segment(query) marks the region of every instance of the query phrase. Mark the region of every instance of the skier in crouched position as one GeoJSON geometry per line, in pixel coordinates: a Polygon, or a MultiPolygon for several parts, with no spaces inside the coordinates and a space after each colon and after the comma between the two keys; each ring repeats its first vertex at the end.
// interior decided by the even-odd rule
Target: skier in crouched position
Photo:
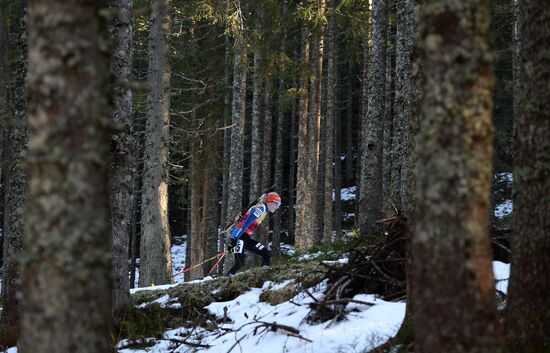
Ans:
{"type": "Polygon", "coordinates": [[[234,253],[235,263],[226,276],[231,277],[243,266],[245,259],[245,249],[251,252],[262,256],[262,266],[269,266],[271,258],[270,251],[263,245],[256,240],[252,239],[252,235],[266,216],[268,209],[272,214],[281,206],[281,197],[275,192],[271,192],[259,199],[258,203],[251,207],[246,213],[242,219],[232,231],[230,244],[227,251],[234,253]]]}

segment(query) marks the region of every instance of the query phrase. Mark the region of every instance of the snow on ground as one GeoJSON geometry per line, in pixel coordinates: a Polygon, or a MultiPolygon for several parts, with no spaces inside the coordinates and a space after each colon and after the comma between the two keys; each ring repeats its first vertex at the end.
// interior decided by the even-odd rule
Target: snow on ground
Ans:
{"type": "Polygon", "coordinates": [[[513,201],[509,199],[504,201],[504,202],[497,205],[495,207],[494,214],[495,212],[495,217],[500,218],[502,218],[511,214],[513,210],[513,201]]]}
{"type": "Polygon", "coordinates": [[[346,188],[342,188],[341,191],[341,197],[342,201],[348,201],[355,200],[356,198],[357,187],[355,186],[351,186],[353,187],[346,188]]]}
{"type": "MultiPolygon", "coordinates": [[[[309,312],[309,305],[314,300],[304,293],[299,294],[290,301],[275,306],[258,300],[263,290],[285,287],[289,281],[278,284],[267,281],[261,288],[254,288],[231,301],[212,303],[205,308],[218,317],[223,318],[225,313],[232,322],[221,325],[219,329],[211,332],[203,329],[176,328],[165,332],[164,340],[155,341],[154,345],[144,350],[122,349],[128,343],[124,340],[119,343],[120,353],[139,353],[196,352],[197,348],[182,344],[178,346],[169,340],[186,340],[192,343],[210,346],[199,350],[206,353],[251,352],[261,350],[262,353],[318,353],[363,352],[383,343],[397,332],[405,314],[405,302],[387,302],[372,295],[361,294],[354,297],[355,300],[369,303],[373,305],[351,303],[345,307],[349,313],[345,321],[310,324],[305,320],[309,312]],[[300,331],[299,335],[307,340],[288,335],[283,329],[271,330],[263,328],[261,323],[275,323],[292,327],[300,331]]],[[[510,268],[509,264],[493,261],[493,268],[497,289],[506,293],[510,268]]],[[[309,291],[317,299],[321,297],[327,283],[323,282],[309,291]]],[[[166,294],[155,301],[164,306],[174,305],[166,294]]]]}
{"type": "MultiPolygon", "coordinates": [[[[211,353],[225,353],[230,351],[233,346],[233,352],[252,352],[259,349],[264,353],[294,352],[309,353],[361,352],[381,344],[397,332],[405,314],[405,303],[386,302],[371,295],[357,295],[354,299],[375,304],[371,306],[363,304],[348,304],[350,312],[347,320],[339,322],[329,322],[318,324],[308,324],[305,319],[309,312],[309,304],[314,300],[302,292],[291,301],[274,306],[264,302],[259,302],[259,297],[263,290],[284,286],[285,283],[276,285],[271,282],[265,282],[263,288],[254,288],[231,301],[212,303],[205,308],[220,318],[224,318],[224,310],[227,310],[227,317],[234,322],[221,325],[219,330],[212,332],[201,329],[195,331],[187,340],[193,342],[211,346],[201,351],[211,353]],[[302,337],[310,341],[287,335],[286,331],[280,329],[276,331],[261,328],[262,322],[276,323],[299,329],[302,337]]],[[[120,353],[167,352],[175,348],[168,339],[180,339],[189,335],[189,329],[181,328],[167,331],[164,340],[145,350],[120,349],[120,353]]],[[[326,281],[310,291],[314,297],[320,298],[326,286],[326,281]]],[[[193,352],[196,348],[181,345],[172,352],[193,352]]],[[[167,301],[162,297],[156,300],[167,301]]],[[[121,341],[122,346],[127,342],[121,341]]]]}

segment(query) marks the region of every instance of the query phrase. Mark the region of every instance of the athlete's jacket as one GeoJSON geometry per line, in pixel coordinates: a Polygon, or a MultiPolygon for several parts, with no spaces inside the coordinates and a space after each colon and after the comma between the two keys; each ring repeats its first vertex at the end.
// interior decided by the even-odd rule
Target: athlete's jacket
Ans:
{"type": "Polygon", "coordinates": [[[267,214],[267,206],[263,203],[258,203],[250,208],[244,216],[237,226],[231,233],[231,237],[238,239],[244,234],[251,236],[258,227],[263,220],[267,214]]]}

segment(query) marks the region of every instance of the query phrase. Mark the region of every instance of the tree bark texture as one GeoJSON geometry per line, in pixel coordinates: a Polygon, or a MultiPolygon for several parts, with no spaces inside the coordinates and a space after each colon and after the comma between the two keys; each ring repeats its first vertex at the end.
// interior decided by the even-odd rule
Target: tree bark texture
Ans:
{"type": "Polygon", "coordinates": [[[135,163],[135,141],[133,127],[132,94],[129,84],[131,76],[133,52],[132,47],[132,20],[133,0],[108,0],[107,5],[113,12],[109,20],[108,27],[111,43],[112,58],[111,63],[111,74],[115,81],[112,90],[114,120],[121,125],[122,130],[113,137],[114,150],[111,171],[111,199],[113,274],[113,309],[114,317],[118,320],[122,320],[131,300],[129,291],[128,266],[129,243],[130,239],[134,205],[133,176],[136,172],[135,163]]]}
{"type": "Polygon", "coordinates": [[[111,119],[109,114],[107,92],[109,71],[108,56],[105,46],[104,24],[98,14],[105,4],[97,1],[35,1],[28,1],[29,57],[28,93],[29,101],[29,149],[27,162],[30,178],[23,253],[20,258],[22,262],[22,323],[18,352],[73,353],[111,352],[110,328],[112,311],[111,259],[108,175],[111,119]]]}
{"type": "MultiPolygon", "coordinates": [[[[276,141],[275,142],[276,150],[275,154],[274,175],[274,184],[277,192],[282,196],[283,178],[283,169],[284,163],[283,159],[285,120],[285,112],[279,103],[277,109],[276,141]]],[[[275,260],[280,257],[280,238],[282,215],[283,208],[281,206],[281,210],[276,213],[273,218],[272,249],[272,255],[275,260]]],[[[278,81],[278,90],[277,95],[279,100],[281,101],[286,91],[286,81],[283,75],[284,67],[282,64],[279,68],[281,76],[278,81]]],[[[285,38],[281,38],[281,45],[280,49],[281,53],[285,53],[285,38]]],[[[290,209],[289,205],[289,200],[282,200],[286,209],[290,209]]],[[[293,164],[293,159],[291,156],[289,164],[293,164]]]]}
{"type": "MultiPolygon", "coordinates": [[[[191,145],[191,185],[190,189],[191,193],[190,197],[191,199],[190,207],[191,217],[191,230],[187,245],[189,249],[189,255],[186,259],[186,267],[189,267],[204,260],[204,246],[205,235],[201,233],[201,225],[202,215],[201,208],[203,173],[201,159],[202,161],[200,150],[197,141],[191,145]]],[[[192,280],[198,279],[203,277],[203,268],[199,266],[185,275],[185,279],[192,280]]],[[[193,120],[197,119],[194,116],[193,120]]],[[[193,113],[191,115],[197,115],[193,113]]]]}
{"type": "Polygon", "coordinates": [[[361,160],[360,199],[359,226],[362,235],[373,234],[376,230],[375,221],[382,218],[383,182],[383,141],[385,106],[386,49],[387,0],[372,0],[372,47],[368,67],[368,94],[367,111],[362,123],[361,160]]]}
{"type": "Polygon", "coordinates": [[[311,104],[309,116],[307,157],[308,161],[307,170],[307,190],[305,200],[305,206],[308,211],[308,215],[305,219],[305,248],[308,249],[313,246],[318,236],[319,228],[319,224],[318,213],[319,209],[318,194],[320,162],[321,119],[323,76],[324,32],[323,22],[325,10],[325,0],[317,0],[317,17],[319,22],[315,30],[314,41],[312,67],[314,74],[311,84],[311,104]]]}
{"type": "Polygon", "coordinates": [[[393,108],[395,97],[395,68],[396,46],[396,25],[395,21],[396,15],[396,7],[395,0],[388,0],[387,22],[387,41],[385,97],[383,144],[383,216],[387,217],[395,213],[394,207],[398,207],[399,199],[398,186],[394,186],[400,182],[399,174],[393,162],[400,157],[393,151],[393,141],[397,138],[396,133],[396,123],[393,108]]]}
{"type": "MultiPolygon", "coordinates": [[[[298,128],[296,120],[297,106],[296,99],[293,99],[290,115],[290,125],[289,148],[290,160],[288,177],[289,195],[287,203],[288,205],[288,234],[289,238],[295,238],[296,212],[295,196],[296,174],[296,155],[297,145],[296,132],[298,128]]],[[[297,82],[295,78],[292,87],[297,87],[297,82]]]]}
{"type": "Polygon", "coordinates": [[[235,46],[233,73],[233,84],[232,117],[231,140],[230,153],[229,178],[227,217],[230,220],[240,213],[242,207],[243,177],[243,152],[244,134],[246,98],[246,74],[247,76],[246,51],[245,47],[235,46]]]}
{"type": "Polygon", "coordinates": [[[152,0],[151,25],[149,39],[149,63],[148,82],[150,87],[145,136],[141,220],[141,254],[139,283],[141,287],[160,284],[173,283],[170,234],[168,216],[169,142],[170,102],[170,87],[171,71],[169,61],[170,13],[172,4],[171,0],[152,0]]]}
{"type": "Polygon", "coordinates": [[[550,104],[548,98],[550,86],[550,50],[548,46],[550,39],[550,10],[546,1],[520,0],[525,15],[519,22],[522,43],[521,66],[524,74],[517,119],[515,123],[515,143],[516,157],[514,161],[514,216],[512,245],[512,264],[506,312],[506,325],[509,351],[517,352],[546,352],[550,350],[550,339],[548,335],[550,328],[550,281],[548,274],[550,270],[550,222],[549,218],[550,210],[550,142],[550,104]]]}
{"type": "Polygon", "coordinates": [[[324,195],[323,240],[324,244],[333,242],[334,218],[334,210],[333,206],[334,196],[334,168],[335,164],[341,162],[335,156],[335,136],[338,132],[335,128],[335,112],[336,80],[335,74],[336,64],[336,40],[335,30],[336,30],[334,14],[335,8],[335,0],[329,0],[328,9],[328,43],[327,82],[326,93],[327,101],[325,118],[326,122],[325,127],[326,139],[325,143],[326,149],[324,164],[325,163],[324,195]]]}
{"type": "Polygon", "coordinates": [[[251,135],[252,133],[250,164],[251,162],[250,175],[250,188],[249,203],[255,201],[260,196],[262,169],[262,150],[266,147],[262,143],[262,129],[263,125],[260,113],[260,109],[262,92],[262,81],[260,73],[261,55],[258,50],[254,53],[253,76],[253,91],[252,108],[251,135]]]}
{"type": "MultiPolygon", "coordinates": [[[[392,181],[392,192],[396,192],[394,187],[399,186],[399,198],[398,211],[406,220],[406,264],[407,286],[407,303],[405,317],[399,331],[396,336],[406,342],[414,340],[413,321],[414,298],[413,293],[414,277],[411,248],[412,234],[414,230],[413,208],[414,194],[414,177],[413,173],[414,151],[413,106],[418,106],[421,99],[413,100],[413,74],[412,55],[414,46],[414,0],[398,0],[396,4],[397,9],[396,18],[396,86],[394,108],[395,120],[393,146],[393,151],[396,155],[393,164],[394,175],[399,175],[400,181],[392,181]]],[[[421,87],[422,80],[417,75],[416,86],[421,87]]]]}
{"type": "Polygon", "coordinates": [[[309,63],[309,49],[310,45],[309,36],[309,29],[303,24],[301,32],[302,37],[301,54],[301,66],[299,95],[300,97],[299,105],[298,128],[298,144],[297,167],[296,204],[295,238],[296,248],[299,252],[307,249],[307,236],[305,232],[306,212],[306,196],[308,192],[307,178],[308,168],[308,155],[307,151],[308,145],[307,143],[308,137],[309,85],[308,71],[307,67],[309,63]]]}
{"type": "Polygon", "coordinates": [[[8,116],[6,132],[5,148],[3,158],[4,203],[3,236],[2,297],[3,309],[0,313],[0,347],[10,347],[16,344],[20,329],[20,305],[17,296],[20,290],[20,271],[18,263],[22,251],[24,228],[24,212],[28,191],[28,178],[27,173],[23,166],[27,153],[28,140],[27,105],[25,98],[25,78],[27,71],[27,44],[26,11],[21,5],[19,18],[13,26],[13,34],[16,38],[13,44],[16,58],[11,65],[12,78],[8,86],[10,99],[7,103],[8,116]]]}
{"type": "MultiPolygon", "coordinates": [[[[268,75],[265,77],[264,96],[264,104],[263,139],[262,144],[263,148],[261,168],[262,174],[261,178],[262,182],[262,190],[268,191],[270,188],[272,179],[271,175],[272,169],[272,157],[271,148],[266,148],[266,146],[272,146],[272,125],[273,121],[272,106],[272,77],[268,75]]],[[[262,225],[260,229],[258,241],[267,246],[269,239],[270,223],[268,218],[262,225]]],[[[258,262],[259,264],[259,258],[257,258],[258,262]]]]}
{"type": "Polygon", "coordinates": [[[396,4],[397,11],[396,24],[396,67],[394,112],[396,123],[394,127],[393,152],[395,156],[393,163],[393,173],[396,177],[392,179],[392,194],[399,194],[397,207],[405,217],[410,218],[411,209],[409,205],[413,196],[412,194],[414,189],[410,187],[413,181],[411,176],[413,169],[411,162],[414,150],[413,142],[414,136],[412,128],[413,114],[412,106],[413,102],[412,72],[412,58],[414,34],[413,18],[414,14],[414,0],[398,0],[396,4]]]}
{"type": "Polygon", "coordinates": [[[419,20],[419,38],[423,52],[425,89],[417,149],[416,226],[412,241],[414,273],[414,322],[417,352],[494,352],[500,350],[501,332],[496,312],[495,293],[488,219],[489,195],[492,176],[492,141],[494,130],[492,124],[492,67],[489,43],[489,31],[490,12],[489,1],[453,1],[444,3],[429,0],[423,2],[422,14],[419,20]]]}

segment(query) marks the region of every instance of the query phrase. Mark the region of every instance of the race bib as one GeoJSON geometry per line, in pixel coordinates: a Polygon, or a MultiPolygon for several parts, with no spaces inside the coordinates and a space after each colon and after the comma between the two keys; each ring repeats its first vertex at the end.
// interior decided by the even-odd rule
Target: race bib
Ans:
{"type": "Polygon", "coordinates": [[[235,248],[234,253],[243,253],[244,247],[244,241],[242,240],[237,240],[235,248]]]}
{"type": "Polygon", "coordinates": [[[259,208],[257,208],[254,212],[254,216],[257,218],[259,218],[262,214],[262,210],[259,208]]]}

